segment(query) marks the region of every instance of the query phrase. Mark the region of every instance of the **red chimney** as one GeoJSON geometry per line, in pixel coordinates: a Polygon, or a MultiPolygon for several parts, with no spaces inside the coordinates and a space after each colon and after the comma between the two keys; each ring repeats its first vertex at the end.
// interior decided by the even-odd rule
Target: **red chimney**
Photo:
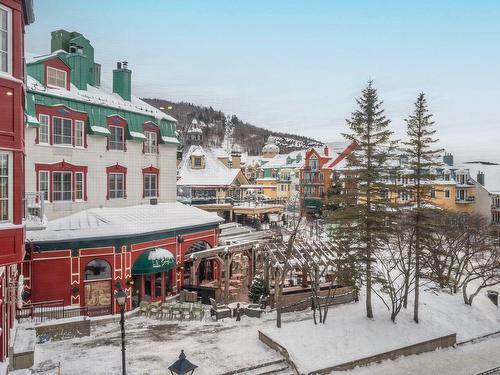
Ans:
{"type": "Polygon", "coordinates": [[[324,155],[327,156],[329,155],[329,151],[328,146],[325,145],[324,150],[324,155]]]}

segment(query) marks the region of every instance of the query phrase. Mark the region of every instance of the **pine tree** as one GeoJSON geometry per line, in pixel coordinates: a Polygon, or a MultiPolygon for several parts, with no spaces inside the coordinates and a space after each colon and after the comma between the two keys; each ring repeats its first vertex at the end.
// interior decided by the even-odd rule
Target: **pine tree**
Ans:
{"type": "Polygon", "coordinates": [[[391,203],[386,193],[390,187],[383,181],[394,144],[391,140],[392,131],[388,129],[391,120],[386,117],[373,82],[369,81],[357,101],[358,109],[352,113],[351,118],[346,121],[351,132],[343,135],[350,143],[354,142],[357,146],[347,158],[347,170],[342,177],[344,188],[339,200],[338,209],[330,213],[331,220],[340,225],[342,236],[349,238],[351,249],[357,255],[357,263],[362,265],[366,288],[366,314],[369,319],[373,317],[371,297],[372,293],[372,263],[374,259],[374,252],[379,250],[383,245],[383,241],[390,228],[386,224],[392,211],[391,203]]]}
{"type": "Polygon", "coordinates": [[[248,297],[252,300],[253,303],[259,303],[259,300],[262,295],[267,295],[268,291],[266,287],[265,282],[262,276],[258,275],[256,275],[252,281],[252,283],[248,293],[248,297]]]}
{"type": "Polygon", "coordinates": [[[433,137],[437,130],[433,129],[434,122],[431,115],[428,110],[426,98],[424,93],[420,93],[414,105],[414,111],[405,121],[407,124],[407,141],[403,142],[404,146],[404,151],[408,157],[408,165],[412,173],[412,177],[415,183],[409,188],[415,200],[416,207],[413,212],[415,231],[414,250],[415,272],[414,322],[418,323],[419,319],[419,283],[420,279],[422,243],[432,232],[432,222],[429,218],[426,206],[431,200],[431,186],[425,182],[432,178],[433,169],[438,165],[437,158],[442,151],[438,149],[432,149],[432,145],[438,141],[433,137]]]}

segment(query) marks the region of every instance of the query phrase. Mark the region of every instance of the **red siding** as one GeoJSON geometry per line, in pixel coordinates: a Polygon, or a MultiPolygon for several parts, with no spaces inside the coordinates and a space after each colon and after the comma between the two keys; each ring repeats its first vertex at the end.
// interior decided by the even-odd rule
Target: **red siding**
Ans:
{"type": "Polygon", "coordinates": [[[64,63],[60,58],[56,57],[53,57],[55,58],[45,61],[44,66],[44,83],[46,87],[47,85],[47,68],[50,67],[60,70],[62,70],[66,72],[66,89],[70,91],[70,81],[71,83],[70,74],[71,70],[69,66],[64,63]]]}

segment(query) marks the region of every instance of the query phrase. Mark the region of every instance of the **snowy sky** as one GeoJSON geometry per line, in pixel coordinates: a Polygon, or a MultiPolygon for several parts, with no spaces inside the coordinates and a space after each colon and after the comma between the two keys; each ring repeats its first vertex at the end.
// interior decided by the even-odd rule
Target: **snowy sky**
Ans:
{"type": "Polygon", "coordinates": [[[26,44],[28,52],[45,53],[50,50],[50,31],[62,28],[83,33],[96,49],[96,61],[103,65],[103,79],[109,82],[116,60],[127,60],[133,72],[133,90],[136,95],[188,101],[213,107],[237,115],[244,120],[273,130],[299,133],[324,141],[336,141],[346,129],[345,120],[354,108],[354,99],[369,78],[374,80],[398,136],[403,136],[405,118],[419,92],[425,91],[436,120],[441,145],[461,159],[485,159],[500,162],[500,122],[498,114],[500,92],[500,2],[495,0],[428,0],[410,1],[258,0],[175,0],[163,1],[87,0],[83,1],[35,0],[36,22],[27,29],[26,44]]]}

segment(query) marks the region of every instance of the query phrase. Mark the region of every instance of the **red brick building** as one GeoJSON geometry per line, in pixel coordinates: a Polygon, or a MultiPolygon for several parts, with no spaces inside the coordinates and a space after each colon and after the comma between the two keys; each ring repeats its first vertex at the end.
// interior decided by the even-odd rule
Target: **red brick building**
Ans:
{"type": "Polygon", "coordinates": [[[25,0],[0,0],[0,361],[2,362],[7,358],[10,341],[10,330],[14,322],[16,305],[22,292],[22,283],[19,283],[19,265],[24,257],[24,249],[25,229],[23,221],[24,213],[24,129],[25,91],[24,78],[25,74],[24,59],[24,38],[25,26],[33,21],[33,10],[31,1],[25,0]]]}
{"type": "Polygon", "coordinates": [[[307,151],[305,155],[304,164],[300,171],[300,187],[301,207],[308,212],[320,211],[327,202],[327,193],[331,186],[333,181],[333,171],[341,166],[345,163],[345,159],[352,151],[355,146],[342,143],[337,144],[335,149],[331,150],[326,146],[322,149],[312,148],[307,151]]]}

